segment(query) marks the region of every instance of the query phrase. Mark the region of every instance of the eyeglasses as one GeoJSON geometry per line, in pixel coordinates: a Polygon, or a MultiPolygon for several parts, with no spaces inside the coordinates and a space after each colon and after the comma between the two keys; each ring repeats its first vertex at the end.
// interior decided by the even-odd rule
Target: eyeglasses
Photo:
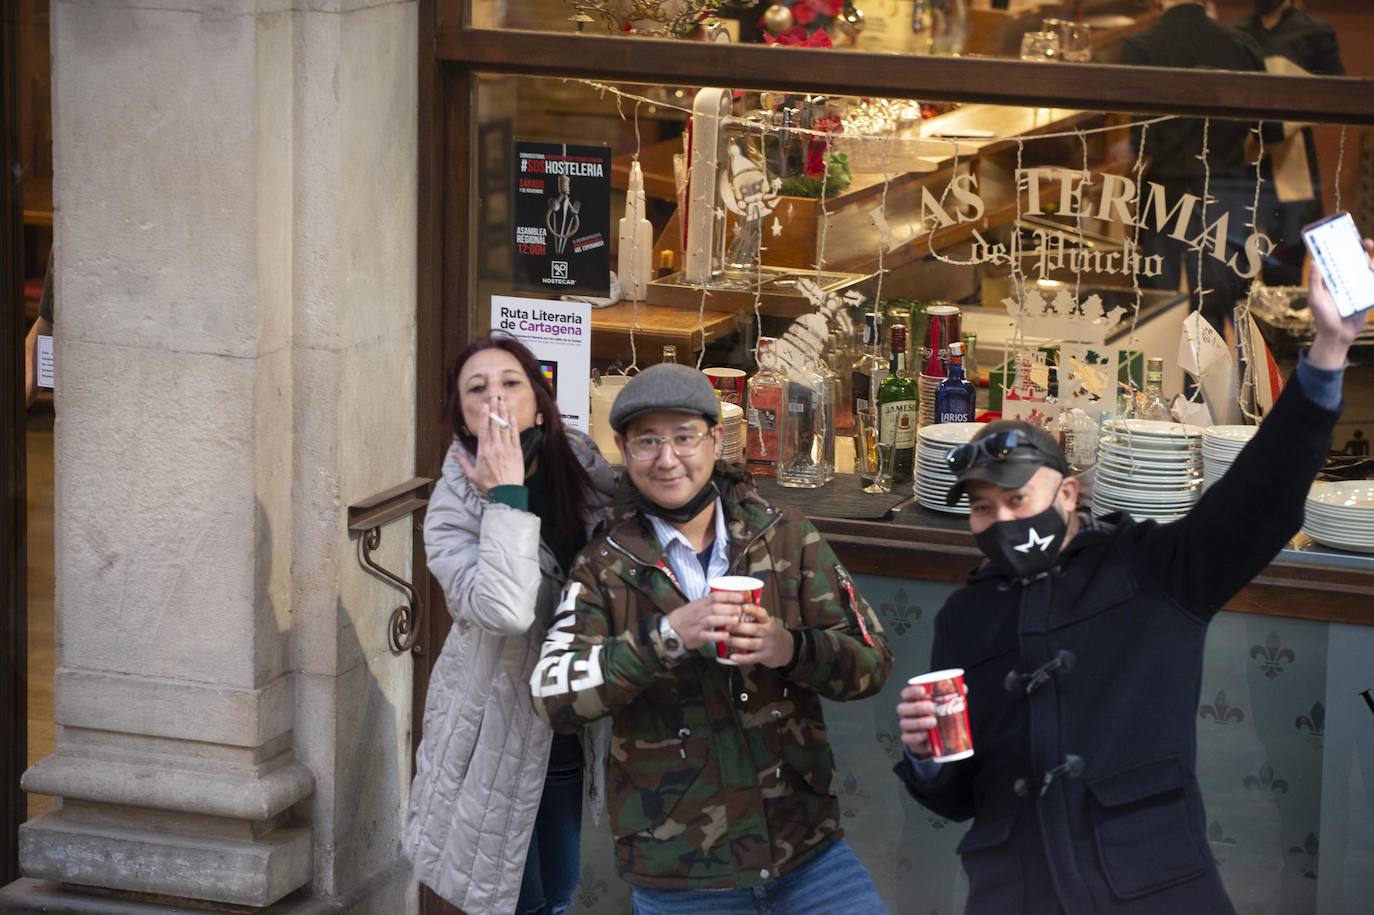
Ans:
{"type": "Polygon", "coordinates": [[[985,461],[1004,461],[1020,444],[1033,447],[1029,441],[1023,441],[1020,430],[1013,429],[991,434],[950,449],[946,458],[950,470],[957,475],[975,464],[985,461]]]}
{"type": "Polygon", "coordinates": [[[697,432],[679,432],[666,437],[646,435],[627,440],[626,449],[630,457],[636,460],[645,461],[657,458],[665,444],[669,444],[678,458],[691,456],[699,450],[704,439],[711,435],[711,428],[697,432]]]}

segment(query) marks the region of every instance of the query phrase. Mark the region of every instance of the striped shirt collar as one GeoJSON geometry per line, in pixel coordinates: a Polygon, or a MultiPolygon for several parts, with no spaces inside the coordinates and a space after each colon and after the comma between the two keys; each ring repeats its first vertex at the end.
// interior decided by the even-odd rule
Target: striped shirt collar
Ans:
{"type": "Polygon", "coordinates": [[[714,527],[715,533],[710,564],[710,575],[704,574],[697,556],[697,552],[685,536],[672,523],[653,515],[645,515],[653,529],[657,542],[663,551],[685,597],[692,601],[707,594],[707,580],[725,574],[728,570],[728,553],[729,539],[722,500],[718,497],[715,501],[714,527]]]}

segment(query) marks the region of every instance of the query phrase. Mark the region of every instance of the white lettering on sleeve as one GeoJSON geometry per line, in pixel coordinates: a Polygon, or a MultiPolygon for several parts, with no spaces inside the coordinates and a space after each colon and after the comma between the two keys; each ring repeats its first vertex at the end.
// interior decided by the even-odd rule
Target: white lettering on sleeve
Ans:
{"type": "Polygon", "coordinates": [[[601,645],[592,646],[586,660],[578,659],[570,651],[574,642],[575,604],[582,583],[575,582],[570,585],[541,649],[541,657],[531,676],[530,684],[533,697],[550,697],[599,687],[605,682],[600,666],[601,645]],[[570,679],[570,673],[577,675],[570,679]]]}

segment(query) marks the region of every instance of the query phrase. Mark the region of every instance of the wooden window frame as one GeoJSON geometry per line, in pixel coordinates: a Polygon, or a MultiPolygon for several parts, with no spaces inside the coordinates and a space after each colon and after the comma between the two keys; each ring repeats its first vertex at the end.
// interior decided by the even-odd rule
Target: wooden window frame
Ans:
{"type": "MultiPolygon", "coordinates": [[[[719,85],[725,73],[731,86],[851,95],[869,95],[1021,106],[1065,107],[1137,114],[1170,114],[1251,120],[1284,120],[1351,125],[1374,125],[1374,80],[1148,68],[1093,64],[1053,65],[1015,60],[888,55],[832,49],[823,51],[552,32],[472,28],[465,0],[419,0],[419,79],[417,435],[416,474],[438,479],[446,446],[438,420],[444,399],[443,380],[448,364],[468,342],[476,292],[471,250],[477,78],[480,73],[552,78],[591,78],[615,83],[719,85]]],[[[444,595],[426,572],[422,538],[416,525],[413,581],[429,581],[425,660],[415,665],[415,697],[425,696],[430,660],[450,628],[444,595]]],[[[423,913],[454,912],[426,890],[422,896],[423,913]]],[[[424,703],[415,702],[412,732],[419,741],[424,703]]]]}

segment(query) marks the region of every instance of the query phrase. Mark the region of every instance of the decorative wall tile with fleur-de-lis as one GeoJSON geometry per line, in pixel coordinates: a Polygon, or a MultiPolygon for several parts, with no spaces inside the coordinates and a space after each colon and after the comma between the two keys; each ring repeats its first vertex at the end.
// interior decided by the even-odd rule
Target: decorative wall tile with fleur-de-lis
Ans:
{"type": "Polygon", "coordinates": [[[1289,786],[1287,781],[1281,778],[1277,778],[1271,765],[1267,761],[1260,766],[1257,774],[1247,775],[1243,782],[1245,789],[1271,794],[1284,794],[1288,792],[1289,786]]]}
{"type": "Polygon", "coordinates": [[[1208,838],[1214,863],[1220,868],[1228,863],[1228,850],[1234,848],[1239,844],[1233,836],[1228,835],[1219,820],[1213,820],[1209,825],[1207,831],[1208,838]]]}
{"type": "Polygon", "coordinates": [[[885,728],[878,731],[876,735],[876,740],[886,756],[895,763],[903,757],[903,745],[898,731],[894,728],[885,728]]]}
{"type": "Polygon", "coordinates": [[[852,818],[861,813],[864,806],[871,798],[869,792],[861,787],[859,779],[853,771],[847,771],[840,777],[838,794],[843,818],[852,818]]]}
{"type": "Polygon", "coordinates": [[[898,636],[904,635],[922,618],[923,612],[921,607],[910,602],[905,588],[898,587],[891,602],[883,602],[879,608],[879,612],[885,624],[898,636]]]}
{"type": "Polygon", "coordinates": [[[1250,658],[1259,660],[1259,665],[1265,676],[1270,679],[1275,678],[1284,672],[1286,664],[1292,664],[1296,659],[1296,654],[1291,648],[1283,646],[1278,632],[1272,630],[1266,638],[1264,645],[1251,645],[1250,658]]]}
{"type": "Polygon", "coordinates": [[[610,888],[608,881],[597,874],[596,868],[589,864],[583,868],[581,880],[578,885],[576,895],[578,904],[589,909],[594,909],[610,888]]]}
{"type": "Polygon", "coordinates": [[[1229,846],[1235,846],[1238,844],[1236,839],[1232,836],[1227,835],[1223,826],[1219,820],[1213,819],[1209,825],[1207,831],[1209,842],[1216,845],[1229,846]]]}
{"type": "Polygon", "coordinates": [[[1318,876],[1319,841],[1314,834],[1308,833],[1301,845],[1290,847],[1287,852],[1295,861],[1303,878],[1316,880],[1318,876]]]}
{"type": "Polygon", "coordinates": [[[1301,733],[1317,748],[1321,748],[1324,736],[1325,708],[1322,702],[1318,701],[1311,708],[1308,713],[1297,717],[1294,724],[1295,729],[1301,733]]]}
{"type": "Polygon", "coordinates": [[[1240,708],[1231,706],[1228,702],[1225,691],[1221,690],[1217,694],[1212,704],[1202,704],[1199,709],[1199,717],[1204,720],[1210,720],[1223,725],[1243,722],[1245,717],[1244,713],[1240,708]]]}

